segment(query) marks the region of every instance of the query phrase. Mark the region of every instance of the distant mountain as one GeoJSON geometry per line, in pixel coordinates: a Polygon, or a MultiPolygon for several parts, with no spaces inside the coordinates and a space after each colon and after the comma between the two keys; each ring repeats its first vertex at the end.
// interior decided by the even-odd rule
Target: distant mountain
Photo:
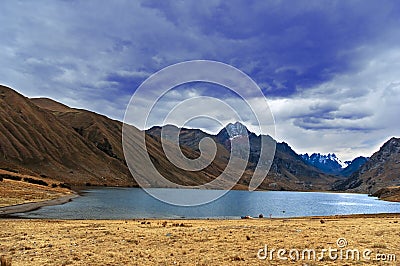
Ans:
{"type": "Polygon", "coordinates": [[[324,174],[318,169],[305,163],[302,159],[287,143],[283,142],[284,143],[277,143],[276,150],[276,154],[269,174],[279,183],[283,183],[282,180],[291,180],[291,182],[309,189],[313,189],[320,190],[318,189],[328,190],[331,188],[326,186],[333,183],[338,178],[331,175],[324,174]]]}
{"type": "MultiPolygon", "coordinates": [[[[273,158],[271,169],[268,174],[266,172],[266,178],[259,188],[273,190],[299,190],[322,189],[329,189],[331,185],[338,178],[324,174],[314,167],[306,164],[297,153],[292,150],[288,144],[284,143],[277,143],[274,139],[269,136],[258,136],[247,129],[243,124],[237,122],[233,124],[229,124],[225,127],[216,135],[211,135],[197,129],[179,128],[169,125],[162,127],[154,127],[147,130],[147,134],[157,138],[161,138],[161,130],[164,130],[163,134],[167,141],[179,131],[179,142],[182,147],[189,147],[194,150],[199,152],[199,144],[202,139],[207,137],[213,139],[217,145],[217,152],[215,160],[220,165],[227,165],[230,158],[232,144],[240,146],[247,145],[247,135],[250,151],[246,170],[239,183],[247,186],[260,157],[261,147],[261,138],[265,138],[266,143],[276,144],[276,152],[273,158]]],[[[240,148],[236,156],[245,160],[245,154],[240,153],[240,148]]]]}
{"type": "Polygon", "coordinates": [[[383,188],[395,186],[400,186],[400,138],[395,138],[393,137],[382,146],[379,151],[373,154],[366,163],[365,163],[355,172],[351,175],[348,179],[336,182],[333,187],[334,190],[347,190],[356,192],[373,193],[383,188]]]}
{"type": "Polygon", "coordinates": [[[319,153],[313,153],[310,157],[307,153],[302,155],[301,154],[302,159],[307,163],[317,168],[323,172],[329,174],[339,174],[346,166],[347,168],[347,164],[343,163],[334,153],[330,153],[327,155],[323,155],[319,153]]]}
{"type": "Polygon", "coordinates": [[[325,155],[318,153],[313,153],[310,157],[307,153],[300,156],[308,164],[314,166],[324,173],[338,176],[342,176],[347,177],[359,169],[368,159],[362,156],[355,159],[351,161],[342,162],[334,153],[330,153],[325,155]]]}
{"type": "Polygon", "coordinates": [[[347,167],[343,169],[340,171],[340,175],[347,177],[354,173],[354,172],[358,171],[361,166],[365,164],[368,160],[368,158],[361,156],[356,158],[352,161],[346,161],[347,167]]]}

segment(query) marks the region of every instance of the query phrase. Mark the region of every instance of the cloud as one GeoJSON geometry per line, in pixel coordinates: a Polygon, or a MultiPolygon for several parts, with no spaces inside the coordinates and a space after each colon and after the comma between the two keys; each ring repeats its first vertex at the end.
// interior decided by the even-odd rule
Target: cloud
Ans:
{"type": "MultiPolygon", "coordinates": [[[[400,7],[395,1],[306,1],[287,2],[277,1],[159,1],[120,1],[111,3],[87,1],[68,1],[28,2],[6,1],[0,4],[0,35],[5,37],[0,40],[0,82],[13,87],[29,97],[44,96],[53,98],[73,107],[86,108],[121,120],[131,95],[141,83],[153,73],[169,65],[186,60],[207,59],[225,62],[242,70],[258,83],[268,98],[277,121],[277,137],[288,142],[300,151],[339,152],[343,157],[370,152],[391,135],[398,135],[398,127],[395,122],[399,111],[399,82],[400,36],[398,32],[400,7]]],[[[211,86],[198,87],[196,91],[184,88],[168,99],[172,104],[182,100],[186,89],[194,95],[207,95],[234,102],[234,96],[211,86]]],[[[216,126],[204,127],[206,122],[197,123],[207,130],[215,130],[216,126]]],[[[168,105],[159,110],[159,118],[168,105]]],[[[251,128],[253,123],[248,115],[248,122],[251,128]]],[[[220,117],[225,123],[230,119],[220,117]]],[[[261,99],[251,99],[256,103],[261,99]]]]}
{"type": "MultiPolygon", "coordinates": [[[[214,40],[214,50],[219,51],[218,59],[223,60],[240,68],[251,74],[257,82],[265,85],[268,95],[275,96],[289,96],[296,93],[299,89],[306,88],[328,81],[336,74],[358,69],[363,63],[363,51],[374,47],[389,35],[396,32],[398,7],[391,2],[378,3],[370,2],[348,1],[344,2],[334,1],[323,4],[319,1],[308,1],[306,5],[301,2],[288,4],[280,1],[261,3],[257,1],[235,1],[228,3],[221,1],[215,1],[205,6],[204,1],[185,4],[174,2],[166,2],[160,5],[155,1],[147,5],[157,10],[183,31],[188,28],[199,34],[203,34],[214,40]]],[[[385,45],[397,46],[396,37],[389,42],[385,41],[385,45]]]]}
{"type": "Polygon", "coordinates": [[[396,117],[400,110],[400,75],[399,71],[400,49],[390,49],[371,55],[366,61],[365,67],[356,72],[352,72],[337,75],[331,80],[309,89],[303,93],[290,98],[273,99],[269,102],[276,119],[277,127],[277,137],[284,140],[293,145],[298,152],[320,152],[324,153],[335,152],[345,160],[351,159],[360,155],[369,156],[374,152],[391,136],[399,136],[399,128],[396,117]]]}

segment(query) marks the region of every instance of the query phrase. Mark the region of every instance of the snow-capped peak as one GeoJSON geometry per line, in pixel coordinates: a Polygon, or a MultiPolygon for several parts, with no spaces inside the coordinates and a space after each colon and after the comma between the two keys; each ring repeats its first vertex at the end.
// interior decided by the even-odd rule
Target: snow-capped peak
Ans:
{"type": "Polygon", "coordinates": [[[334,153],[330,153],[326,155],[325,155],[318,153],[314,153],[310,156],[307,154],[305,154],[301,155],[302,159],[314,165],[318,164],[327,165],[327,164],[334,165],[336,164],[338,168],[343,168],[347,167],[347,164],[341,161],[334,153]]]}
{"type": "Polygon", "coordinates": [[[246,127],[247,126],[245,126],[239,122],[233,123],[235,124],[229,123],[225,128],[226,130],[229,135],[229,137],[231,140],[235,138],[248,135],[248,131],[246,127]]]}
{"type": "Polygon", "coordinates": [[[347,164],[343,162],[333,153],[332,154],[328,154],[328,159],[329,159],[336,162],[343,168],[347,167],[347,164]]]}

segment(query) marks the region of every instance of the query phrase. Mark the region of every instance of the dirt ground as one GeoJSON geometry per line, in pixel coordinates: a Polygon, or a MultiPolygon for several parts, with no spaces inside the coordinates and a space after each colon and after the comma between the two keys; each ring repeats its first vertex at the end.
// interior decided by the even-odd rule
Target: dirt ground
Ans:
{"type": "Polygon", "coordinates": [[[379,215],[285,219],[212,220],[46,220],[0,219],[0,254],[12,260],[12,265],[400,265],[400,214],[389,215],[379,215]],[[316,259],[308,259],[307,250],[302,256],[304,249],[313,249],[316,253],[316,259]],[[352,260],[352,253],[347,251],[356,249],[360,254],[360,259],[352,260]],[[289,259],[284,261],[278,257],[277,249],[285,249],[286,253],[280,255],[289,259]],[[332,260],[327,253],[323,253],[323,259],[318,261],[323,249],[331,250],[332,260]],[[375,259],[378,258],[392,261],[382,262],[375,259]],[[267,257],[265,258],[265,246],[267,244],[267,257]],[[271,258],[271,249],[275,249],[271,258]],[[369,256],[363,257],[364,251],[369,256]],[[336,243],[342,237],[341,243],[336,243]],[[300,253],[297,259],[296,251],[300,253]],[[343,255],[340,260],[340,251],[343,255]],[[350,256],[346,259],[346,253],[350,256]]]}

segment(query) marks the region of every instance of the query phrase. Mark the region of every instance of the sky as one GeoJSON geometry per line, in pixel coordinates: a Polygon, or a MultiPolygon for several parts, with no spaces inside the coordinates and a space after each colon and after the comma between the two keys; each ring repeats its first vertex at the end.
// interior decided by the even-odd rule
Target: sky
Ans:
{"type": "MultiPolygon", "coordinates": [[[[360,155],[369,156],[392,136],[400,136],[398,117],[400,110],[400,4],[396,1],[223,1],[216,0],[182,1],[74,1],[20,1],[6,0],[0,2],[0,83],[11,87],[29,97],[49,97],[72,107],[85,108],[122,121],[129,100],[140,84],[156,72],[170,65],[189,60],[213,60],[234,66],[245,73],[258,84],[267,100],[275,120],[276,133],[274,137],[279,141],[286,141],[297,153],[336,153],[341,160],[350,160],[360,155]]],[[[224,88],[202,84],[190,84],[176,89],[168,95],[162,109],[172,102],[179,103],[189,98],[207,95],[232,104],[238,99],[224,88]]],[[[202,119],[198,124],[203,130],[216,133],[219,129],[215,123],[206,124],[202,119]]],[[[219,125],[231,122],[221,111],[219,125]]],[[[256,106],[260,99],[254,96],[248,100],[256,106]]],[[[253,124],[246,124],[251,130],[253,124]]],[[[218,114],[218,105],[214,109],[218,114]]]]}

